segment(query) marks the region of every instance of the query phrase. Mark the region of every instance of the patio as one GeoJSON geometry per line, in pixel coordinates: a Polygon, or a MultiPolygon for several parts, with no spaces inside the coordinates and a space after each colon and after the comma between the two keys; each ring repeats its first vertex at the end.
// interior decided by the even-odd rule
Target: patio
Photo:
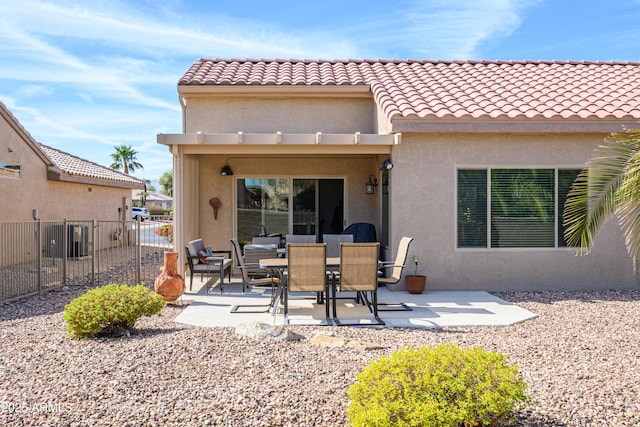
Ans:
{"type": "MultiPolygon", "coordinates": [[[[393,291],[381,286],[378,291],[378,300],[381,305],[379,315],[388,327],[409,328],[434,328],[464,326],[506,326],[537,318],[536,314],[482,291],[427,291],[416,296],[405,291],[393,291]],[[392,311],[385,311],[391,308],[398,309],[402,303],[412,310],[392,311]]],[[[231,283],[225,282],[222,295],[218,285],[219,279],[214,281],[213,285],[194,276],[193,291],[186,291],[181,300],[191,302],[175,320],[176,322],[205,327],[235,327],[243,323],[252,321],[281,325],[285,322],[281,304],[275,317],[269,312],[256,313],[247,311],[266,310],[270,300],[271,288],[254,288],[242,294],[240,278],[234,277],[231,283]],[[235,313],[230,312],[235,306],[240,306],[235,313]],[[205,291],[207,283],[210,288],[209,294],[205,291]]],[[[316,304],[314,294],[305,295],[301,293],[289,299],[289,324],[293,326],[300,325],[321,325],[325,315],[324,306],[316,304]]],[[[337,312],[339,320],[346,323],[356,323],[365,326],[376,321],[365,305],[355,304],[354,298],[345,298],[343,294],[338,301],[337,312]]]]}

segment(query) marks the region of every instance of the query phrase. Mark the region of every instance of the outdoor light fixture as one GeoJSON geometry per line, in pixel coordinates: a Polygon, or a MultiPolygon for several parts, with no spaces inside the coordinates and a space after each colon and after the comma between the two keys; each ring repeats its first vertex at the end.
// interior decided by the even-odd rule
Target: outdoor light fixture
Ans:
{"type": "Polygon", "coordinates": [[[220,173],[221,176],[229,176],[233,175],[233,173],[229,165],[224,165],[221,170],[220,173]]]}
{"type": "Polygon", "coordinates": [[[381,167],[380,168],[381,171],[388,171],[392,169],[393,167],[393,163],[391,162],[391,158],[387,158],[383,163],[381,167]]]}
{"type": "Polygon", "coordinates": [[[366,184],[366,194],[374,194],[375,190],[375,188],[378,184],[377,180],[373,174],[369,174],[368,177],[368,181],[366,184]]]}

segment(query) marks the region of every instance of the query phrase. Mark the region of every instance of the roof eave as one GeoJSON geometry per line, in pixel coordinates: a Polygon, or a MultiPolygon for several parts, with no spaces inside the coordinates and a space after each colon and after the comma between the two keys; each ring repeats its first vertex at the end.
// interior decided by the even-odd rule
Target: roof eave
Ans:
{"type": "Polygon", "coordinates": [[[178,93],[185,98],[193,98],[203,96],[258,96],[281,97],[306,97],[310,96],[319,97],[352,97],[371,98],[372,94],[369,85],[365,84],[359,85],[205,85],[190,85],[178,84],[178,93]]]}
{"type": "Polygon", "coordinates": [[[47,168],[47,180],[56,181],[101,186],[128,189],[139,189],[144,190],[145,186],[144,182],[133,182],[108,180],[92,177],[66,173],[58,168],[57,166],[51,166],[47,168]]]}
{"type": "Polygon", "coordinates": [[[626,120],[620,119],[592,120],[540,120],[496,119],[492,120],[436,119],[395,118],[391,120],[392,132],[405,133],[601,133],[606,134],[619,131],[626,127],[632,128],[638,126],[638,121],[631,119],[626,120]]]}

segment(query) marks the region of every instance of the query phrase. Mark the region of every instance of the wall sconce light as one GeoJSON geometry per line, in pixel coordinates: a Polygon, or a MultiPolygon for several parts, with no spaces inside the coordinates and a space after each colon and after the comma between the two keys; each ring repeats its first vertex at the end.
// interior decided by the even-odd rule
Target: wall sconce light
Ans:
{"type": "Polygon", "coordinates": [[[367,183],[366,184],[366,194],[374,194],[375,190],[375,188],[378,184],[377,180],[374,176],[373,174],[369,174],[368,179],[369,179],[367,183]]]}
{"type": "Polygon", "coordinates": [[[220,173],[221,176],[229,176],[233,175],[233,173],[229,165],[224,165],[221,170],[220,173]]]}
{"type": "Polygon", "coordinates": [[[380,168],[381,171],[388,171],[392,169],[393,167],[393,163],[391,162],[391,158],[387,158],[383,163],[380,168]]]}

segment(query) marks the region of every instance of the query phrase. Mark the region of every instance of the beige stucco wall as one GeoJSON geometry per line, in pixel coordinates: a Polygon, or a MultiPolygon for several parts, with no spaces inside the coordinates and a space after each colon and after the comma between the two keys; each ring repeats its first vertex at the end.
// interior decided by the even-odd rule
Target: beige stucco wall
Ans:
{"type": "Polygon", "coordinates": [[[579,257],[565,249],[456,250],[456,166],[582,167],[605,135],[473,135],[469,134],[427,135],[403,135],[402,145],[394,147],[391,188],[392,240],[396,244],[403,235],[414,237],[410,255],[418,255],[422,261],[419,269],[428,274],[428,286],[432,289],[479,289],[483,290],[550,289],[630,288],[637,286],[637,278],[633,275],[631,262],[625,250],[623,237],[613,220],[598,236],[592,254],[579,257]]]}
{"type": "Polygon", "coordinates": [[[241,131],[247,133],[274,133],[278,131],[285,133],[313,133],[317,132],[330,133],[375,133],[375,105],[370,98],[341,99],[325,98],[276,98],[258,99],[245,97],[235,98],[218,97],[213,99],[203,98],[191,98],[186,101],[186,132],[234,133],[241,131]]]}
{"type": "Polygon", "coordinates": [[[18,179],[0,177],[0,192],[3,200],[0,204],[0,221],[25,221],[32,220],[32,209],[41,207],[45,205],[47,191],[46,164],[24,141],[20,135],[4,120],[0,119],[0,162],[21,166],[21,173],[18,179]]]}

